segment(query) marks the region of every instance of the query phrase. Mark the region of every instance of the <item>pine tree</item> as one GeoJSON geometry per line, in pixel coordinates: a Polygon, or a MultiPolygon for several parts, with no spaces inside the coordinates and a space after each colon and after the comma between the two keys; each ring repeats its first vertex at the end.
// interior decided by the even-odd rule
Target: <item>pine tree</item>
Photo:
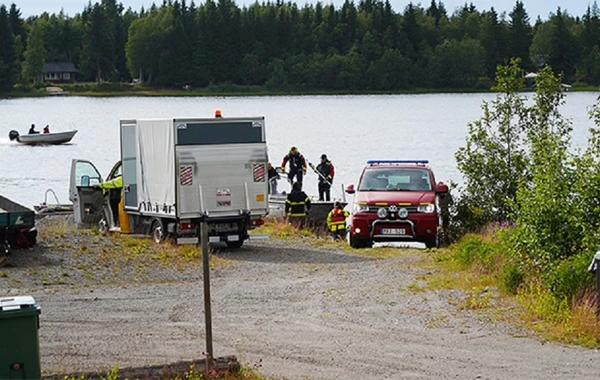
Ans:
{"type": "Polygon", "coordinates": [[[510,15],[509,30],[509,36],[508,40],[509,46],[508,53],[510,58],[519,58],[523,67],[526,69],[531,69],[531,62],[529,56],[529,49],[532,42],[532,30],[526,10],[525,10],[523,2],[517,1],[510,15]]]}
{"type": "Polygon", "coordinates": [[[15,82],[16,73],[14,64],[15,60],[15,49],[14,38],[9,21],[9,16],[6,8],[3,4],[0,8],[0,92],[8,91],[12,90],[15,82]]]}
{"type": "Polygon", "coordinates": [[[43,69],[44,62],[46,61],[46,51],[44,43],[44,25],[46,22],[44,18],[39,18],[33,23],[27,42],[27,48],[24,54],[25,59],[24,63],[23,76],[24,79],[34,83],[44,74],[43,69]]]}

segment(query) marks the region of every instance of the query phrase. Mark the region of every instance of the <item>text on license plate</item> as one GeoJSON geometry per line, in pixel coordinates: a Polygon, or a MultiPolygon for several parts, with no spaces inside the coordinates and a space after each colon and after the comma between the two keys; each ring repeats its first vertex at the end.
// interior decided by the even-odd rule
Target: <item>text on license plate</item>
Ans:
{"type": "Polygon", "coordinates": [[[406,235],[406,229],[404,228],[382,228],[381,230],[381,234],[386,235],[406,235]]]}

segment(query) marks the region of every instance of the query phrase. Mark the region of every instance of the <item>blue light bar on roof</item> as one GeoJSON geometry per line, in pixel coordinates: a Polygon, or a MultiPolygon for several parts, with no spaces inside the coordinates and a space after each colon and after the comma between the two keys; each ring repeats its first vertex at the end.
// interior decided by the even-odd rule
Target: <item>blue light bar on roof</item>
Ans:
{"type": "Polygon", "coordinates": [[[371,165],[374,164],[407,164],[411,163],[414,164],[427,164],[430,162],[427,160],[369,160],[368,159],[367,164],[371,165]]]}

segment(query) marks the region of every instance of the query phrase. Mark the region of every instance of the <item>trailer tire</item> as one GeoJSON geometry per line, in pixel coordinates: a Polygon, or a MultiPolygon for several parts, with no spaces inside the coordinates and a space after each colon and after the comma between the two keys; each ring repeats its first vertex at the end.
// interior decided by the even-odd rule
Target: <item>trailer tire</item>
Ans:
{"type": "Polygon", "coordinates": [[[233,249],[237,249],[242,247],[244,241],[243,240],[239,240],[237,241],[226,241],[226,244],[228,248],[233,249]]]}
{"type": "Polygon", "coordinates": [[[166,238],[166,234],[162,220],[159,218],[155,218],[157,219],[154,219],[151,225],[151,236],[155,243],[160,244],[164,242],[166,238]]]}

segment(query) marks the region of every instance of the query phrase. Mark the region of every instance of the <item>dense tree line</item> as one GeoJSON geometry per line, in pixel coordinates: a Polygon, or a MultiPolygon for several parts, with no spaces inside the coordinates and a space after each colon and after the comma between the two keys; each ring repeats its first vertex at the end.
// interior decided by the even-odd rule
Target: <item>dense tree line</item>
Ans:
{"type": "Polygon", "coordinates": [[[231,0],[207,0],[199,5],[182,0],[164,1],[162,5],[136,11],[113,0],[102,0],[86,7],[73,17],[46,13],[24,19],[16,5],[0,6],[0,91],[10,91],[15,84],[30,85],[42,74],[43,63],[51,61],[71,61],[78,69],[77,81],[130,81],[135,77],[153,86],[170,87],[232,84],[301,91],[306,90],[390,91],[420,88],[489,88],[496,66],[518,57],[527,71],[536,71],[549,64],[555,72],[564,74],[565,80],[600,84],[600,11],[595,2],[583,16],[571,16],[559,8],[546,20],[538,19],[532,24],[523,3],[517,0],[511,12],[499,14],[495,9],[479,10],[472,4],[467,4],[450,14],[441,0],[432,0],[428,8],[410,3],[400,12],[394,11],[388,0],[360,0],[357,4],[348,0],[339,8],[318,2],[300,7],[294,3],[281,1],[257,3],[240,8],[231,0]]]}

